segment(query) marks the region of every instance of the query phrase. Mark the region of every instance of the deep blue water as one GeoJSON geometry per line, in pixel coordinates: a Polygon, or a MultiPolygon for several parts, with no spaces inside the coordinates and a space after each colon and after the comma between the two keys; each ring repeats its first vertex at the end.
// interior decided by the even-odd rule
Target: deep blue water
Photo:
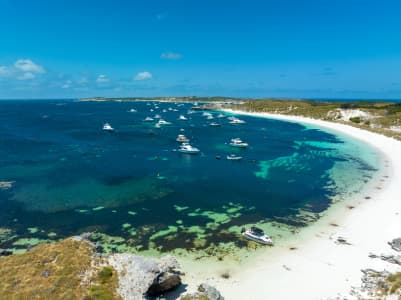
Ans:
{"type": "MultiPolygon", "coordinates": [[[[237,241],[238,246],[242,245],[233,228],[262,221],[278,221],[294,226],[303,226],[308,222],[296,215],[301,210],[319,214],[330,205],[331,197],[339,191],[329,172],[340,162],[349,164],[350,169],[358,170],[355,180],[369,180],[376,166],[351,153],[343,153],[339,150],[346,141],[323,131],[288,122],[241,116],[247,123],[243,125],[229,125],[227,118],[208,120],[199,112],[187,114],[193,104],[183,104],[148,102],[77,102],[67,101],[0,101],[0,181],[13,181],[12,187],[0,189],[0,228],[11,228],[13,237],[3,238],[0,247],[16,248],[25,247],[17,240],[23,238],[56,239],[88,231],[95,231],[124,239],[124,243],[139,249],[157,248],[162,251],[178,248],[204,248],[222,241],[237,241]],[[180,145],[174,139],[183,132],[202,153],[195,156],[181,154],[174,150],[180,145]],[[159,114],[173,125],[155,129],[154,123],[143,122],[144,117],[159,114]],[[234,149],[226,144],[236,136],[251,144],[247,149],[234,149]],[[241,162],[226,161],[225,156],[232,153],[245,157],[241,162]],[[103,122],[110,122],[115,129],[114,133],[103,132],[103,122]],[[211,121],[222,122],[222,127],[209,127],[211,121]],[[189,121],[177,120],[180,114],[187,116],[189,121]],[[134,108],[138,112],[127,112],[134,108]]],[[[215,118],[220,112],[213,112],[215,118]]]]}

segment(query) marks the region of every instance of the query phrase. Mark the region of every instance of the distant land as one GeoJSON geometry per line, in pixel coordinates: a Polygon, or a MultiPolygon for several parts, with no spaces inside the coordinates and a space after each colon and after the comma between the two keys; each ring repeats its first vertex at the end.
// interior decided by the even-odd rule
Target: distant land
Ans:
{"type": "Polygon", "coordinates": [[[264,99],[244,98],[223,97],[219,96],[213,97],[206,97],[186,96],[184,97],[134,97],[112,98],[102,97],[82,98],[78,101],[156,101],[179,102],[191,102],[198,103],[198,109],[230,109],[238,111],[271,113],[273,114],[292,115],[305,117],[346,124],[381,134],[401,140],[401,103],[398,99],[393,101],[385,100],[314,100],[295,98],[290,99],[286,98],[268,98],[264,99]]]}

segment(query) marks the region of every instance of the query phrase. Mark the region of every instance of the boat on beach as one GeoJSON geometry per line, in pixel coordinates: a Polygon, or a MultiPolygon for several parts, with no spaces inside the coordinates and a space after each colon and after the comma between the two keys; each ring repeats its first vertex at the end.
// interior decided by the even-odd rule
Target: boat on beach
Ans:
{"type": "Polygon", "coordinates": [[[239,138],[235,138],[230,140],[232,141],[229,143],[230,146],[240,148],[244,148],[248,147],[248,143],[244,142],[239,138]]]}
{"type": "Polygon", "coordinates": [[[197,154],[201,151],[197,148],[192,146],[188,143],[182,143],[178,150],[178,152],[184,153],[187,154],[197,154]]]}
{"type": "Polygon", "coordinates": [[[247,229],[243,228],[241,232],[242,235],[246,238],[255,242],[267,245],[273,245],[273,243],[272,238],[265,234],[263,230],[255,226],[251,226],[251,227],[247,229]]]}
{"type": "Polygon", "coordinates": [[[105,123],[103,126],[103,130],[106,131],[110,131],[108,132],[114,131],[114,129],[109,123],[105,123]]]}

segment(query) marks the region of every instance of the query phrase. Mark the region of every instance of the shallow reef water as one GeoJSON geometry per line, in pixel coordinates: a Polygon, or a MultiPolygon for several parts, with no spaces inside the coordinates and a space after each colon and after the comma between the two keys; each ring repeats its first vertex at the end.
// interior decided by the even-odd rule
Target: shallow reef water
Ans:
{"type": "Polygon", "coordinates": [[[365,145],[351,139],[312,127],[299,124],[247,116],[237,116],[247,124],[230,125],[227,112],[222,119],[217,117],[221,112],[209,111],[214,119],[209,119],[200,111],[191,112],[193,104],[143,101],[125,102],[40,101],[1,101],[0,106],[0,225],[0,247],[20,251],[40,243],[86,232],[94,232],[92,239],[102,245],[105,252],[132,252],[155,253],[196,251],[215,255],[253,246],[240,237],[241,227],[256,223],[276,239],[311,223],[330,205],[335,197],[344,199],[361,189],[378,168],[378,154],[365,145]],[[180,154],[177,150],[179,144],[176,140],[177,134],[186,134],[192,145],[202,150],[199,155],[180,154]],[[231,147],[229,143],[232,138],[240,138],[248,143],[248,147],[243,149],[231,147]],[[228,161],[226,156],[232,154],[244,157],[241,161],[228,161]],[[107,121],[116,129],[112,132],[103,131],[102,127],[107,121]],[[172,124],[157,127],[158,115],[172,124]],[[219,127],[209,126],[212,121],[220,123],[219,127]],[[145,122],[145,117],[152,117],[155,121],[145,122]],[[179,115],[185,115],[188,120],[179,120],[179,115]]]}

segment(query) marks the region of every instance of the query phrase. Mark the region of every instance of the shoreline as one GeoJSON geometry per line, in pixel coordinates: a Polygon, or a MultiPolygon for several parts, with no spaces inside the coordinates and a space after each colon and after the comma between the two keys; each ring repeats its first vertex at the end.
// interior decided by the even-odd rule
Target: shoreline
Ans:
{"type": "Polygon", "coordinates": [[[401,142],[391,138],[358,128],[343,124],[296,116],[281,115],[266,113],[252,113],[226,109],[222,111],[235,114],[274,119],[311,125],[351,137],[369,145],[379,152],[384,164],[374,177],[354,198],[331,205],[315,223],[305,228],[281,244],[266,251],[255,253],[255,258],[230,270],[230,278],[226,279],[221,278],[221,274],[214,274],[209,270],[187,270],[190,274],[183,281],[191,287],[205,281],[214,286],[228,299],[326,299],[349,294],[352,287],[360,286],[362,274],[360,269],[369,268],[394,271],[396,267],[381,260],[369,258],[369,253],[382,254],[389,254],[390,249],[387,243],[401,234],[396,228],[401,228],[401,201],[397,201],[397,188],[401,183],[401,160],[397,158],[401,153],[401,142]],[[335,244],[337,237],[344,237],[351,245],[335,244]],[[289,250],[294,246],[296,250],[289,250]]]}

